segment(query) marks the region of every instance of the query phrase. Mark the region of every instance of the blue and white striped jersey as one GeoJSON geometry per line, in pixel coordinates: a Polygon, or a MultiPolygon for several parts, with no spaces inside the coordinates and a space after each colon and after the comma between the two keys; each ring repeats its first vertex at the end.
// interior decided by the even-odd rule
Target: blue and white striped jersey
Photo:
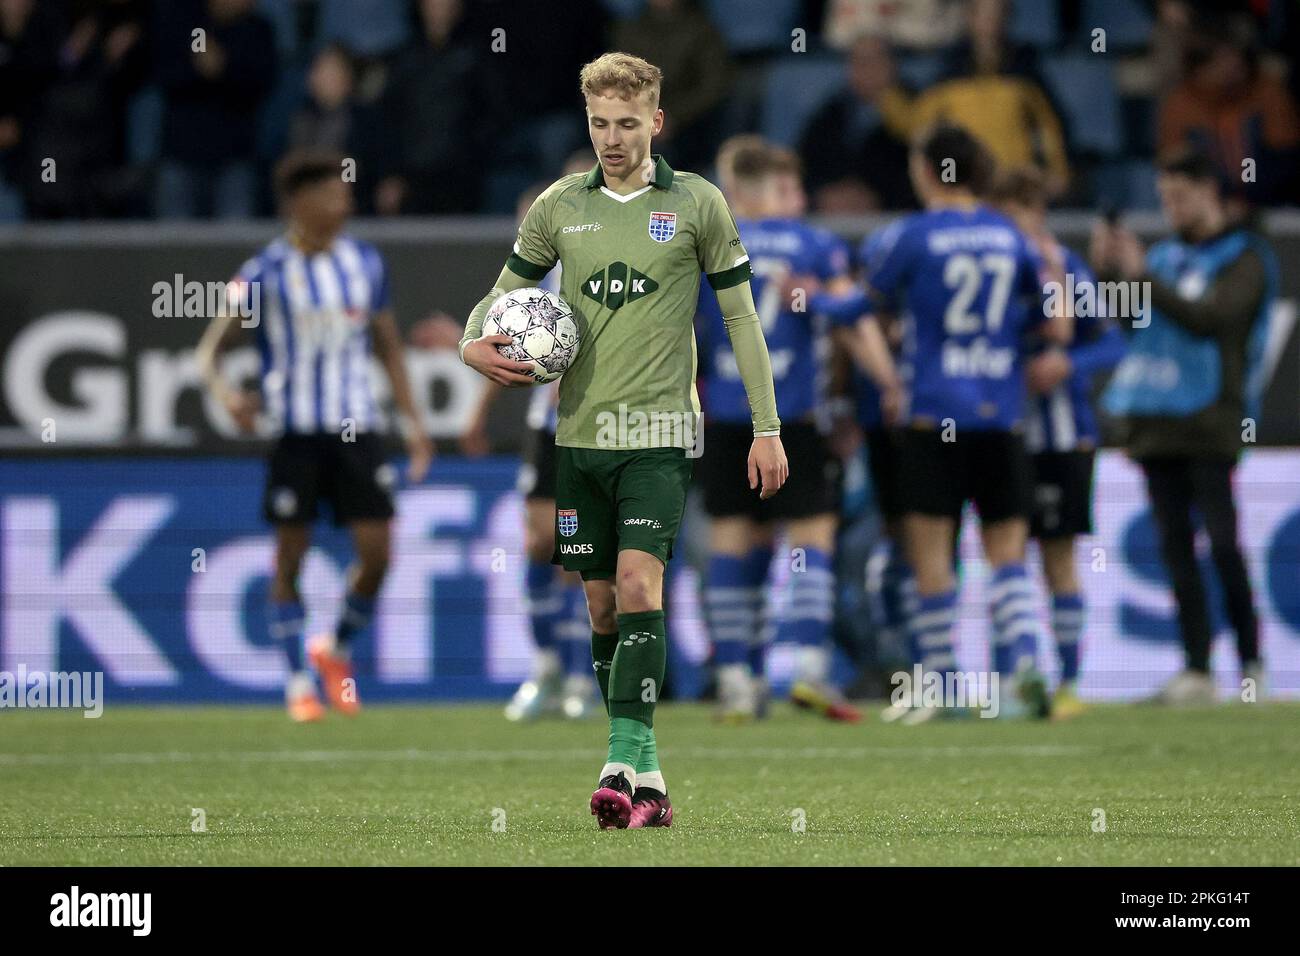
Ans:
{"type": "MultiPolygon", "coordinates": [[[[1105,313],[1100,296],[1093,295],[1094,308],[1079,310],[1076,303],[1073,338],[1065,348],[1074,369],[1071,376],[1046,395],[1029,394],[1025,430],[1026,446],[1031,453],[1067,451],[1096,448],[1100,438],[1099,424],[1093,406],[1092,386],[1094,377],[1118,364],[1127,349],[1123,334],[1105,313]]],[[[1060,263],[1060,269],[1078,290],[1090,286],[1095,292],[1097,280],[1084,259],[1071,249],[1055,244],[1043,254],[1060,263]]],[[[1043,281],[1048,281],[1050,275],[1044,270],[1043,281]]]]}
{"type": "Polygon", "coordinates": [[[350,421],[357,432],[372,430],[379,420],[371,379],[371,323],[376,313],[389,307],[387,272],[379,251],[372,245],[341,234],[327,250],[309,256],[296,248],[286,237],[277,238],[241,267],[236,277],[246,309],[257,309],[257,341],[262,361],[262,394],[265,409],[281,431],[302,434],[339,432],[350,421]]]}

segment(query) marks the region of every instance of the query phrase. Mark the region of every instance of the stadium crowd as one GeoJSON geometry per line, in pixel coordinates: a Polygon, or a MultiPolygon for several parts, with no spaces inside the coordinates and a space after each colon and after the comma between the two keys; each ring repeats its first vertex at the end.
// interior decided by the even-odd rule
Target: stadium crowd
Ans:
{"type": "Polygon", "coordinates": [[[1297,202],[1300,74],[1287,66],[1300,39],[1300,12],[1279,0],[908,0],[473,0],[0,0],[0,221],[103,218],[239,218],[272,213],[270,167],[295,146],[329,147],[355,160],[359,211],[374,215],[510,213],[521,190],[554,172],[585,139],[572,80],[581,64],[609,48],[649,57],[663,67],[667,124],[655,144],[676,167],[709,173],[719,143],[739,132],[756,132],[801,154],[815,212],[849,213],[916,208],[906,174],[906,143],[916,131],[939,119],[958,120],[987,143],[1001,163],[1041,167],[1055,205],[1155,208],[1153,157],[1190,141],[1208,151],[1234,179],[1250,163],[1254,197],[1270,205],[1297,202]]]}

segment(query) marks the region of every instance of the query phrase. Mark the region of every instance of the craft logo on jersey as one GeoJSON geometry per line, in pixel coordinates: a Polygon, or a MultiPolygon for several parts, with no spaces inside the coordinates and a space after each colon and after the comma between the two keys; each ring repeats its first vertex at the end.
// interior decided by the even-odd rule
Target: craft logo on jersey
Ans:
{"type": "Polygon", "coordinates": [[[578,531],[578,521],[576,509],[557,509],[558,529],[561,535],[567,537],[572,537],[578,531]]]}
{"type": "Polygon", "coordinates": [[[670,212],[651,212],[649,222],[649,235],[656,242],[667,242],[673,238],[676,228],[676,213],[670,212]]]}
{"type": "Polygon", "coordinates": [[[634,301],[657,290],[658,286],[657,282],[644,274],[622,262],[616,262],[595,273],[584,282],[582,287],[585,295],[611,310],[618,310],[624,303],[634,301]]]}

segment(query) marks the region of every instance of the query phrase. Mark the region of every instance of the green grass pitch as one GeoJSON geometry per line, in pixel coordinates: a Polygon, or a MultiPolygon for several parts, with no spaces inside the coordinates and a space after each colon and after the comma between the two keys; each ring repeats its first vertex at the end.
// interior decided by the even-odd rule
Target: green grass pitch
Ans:
{"type": "Polygon", "coordinates": [[[0,864],[274,865],[293,864],[627,864],[629,852],[650,864],[933,864],[1160,865],[1300,864],[1300,708],[1293,704],[1234,705],[1185,712],[1111,705],[1062,725],[973,720],[905,728],[869,720],[858,726],[832,726],[779,705],[767,722],[743,727],[716,726],[702,705],[663,706],[657,724],[662,760],[677,815],[671,830],[599,832],[586,806],[605,750],[602,720],[507,725],[496,706],[372,707],[353,721],[333,715],[320,725],[295,726],[270,707],[109,708],[98,721],[74,713],[11,711],[0,714],[0,864]],[[202,809],[207,832],[193,832],[194,809],[202,809]]]}

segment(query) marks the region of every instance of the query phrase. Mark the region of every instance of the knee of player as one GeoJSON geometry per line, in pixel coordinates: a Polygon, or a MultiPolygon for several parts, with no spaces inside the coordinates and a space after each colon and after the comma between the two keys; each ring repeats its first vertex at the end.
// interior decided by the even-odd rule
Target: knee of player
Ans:
{"type": "Polygon", "coordinates": [[[303,557],[302,553],[292,553],[278,552],[274,564],[274,581],[279,588],[294,589],[299,576],[303,557]]]}
{"type": "Polygon", "coordinates": [[[589,593],[588,598],[588,613],[592,628],[596,633],[607,634],[616,632],[618,628],[615,602],[611,593],[609,600],[593,600],[589,593]]]}
{"type": "Polygon", "coordinates": [[[593,631],[600,634],[611,634],[618,631],[617,615],[612,603],[607,606],[598,608],[589,606],[589,618],[593,631]]]}
{"type": "Polygon", "coordinates": [[[660,597],[655,584],[650,575],[639,569],[633,568],[621,570],[618,575],[617,582],[618,604],[619,610],[626,613],[657,609],[660,597]]]}
{"type": "Polygon", "coordinates": [[[367,590],[375,590],[386,575],[390,562],[390,553],[387,547],[370,549],[358,556],[359,567],[357,576],[362,585],[368,585],[367,590]]]}

